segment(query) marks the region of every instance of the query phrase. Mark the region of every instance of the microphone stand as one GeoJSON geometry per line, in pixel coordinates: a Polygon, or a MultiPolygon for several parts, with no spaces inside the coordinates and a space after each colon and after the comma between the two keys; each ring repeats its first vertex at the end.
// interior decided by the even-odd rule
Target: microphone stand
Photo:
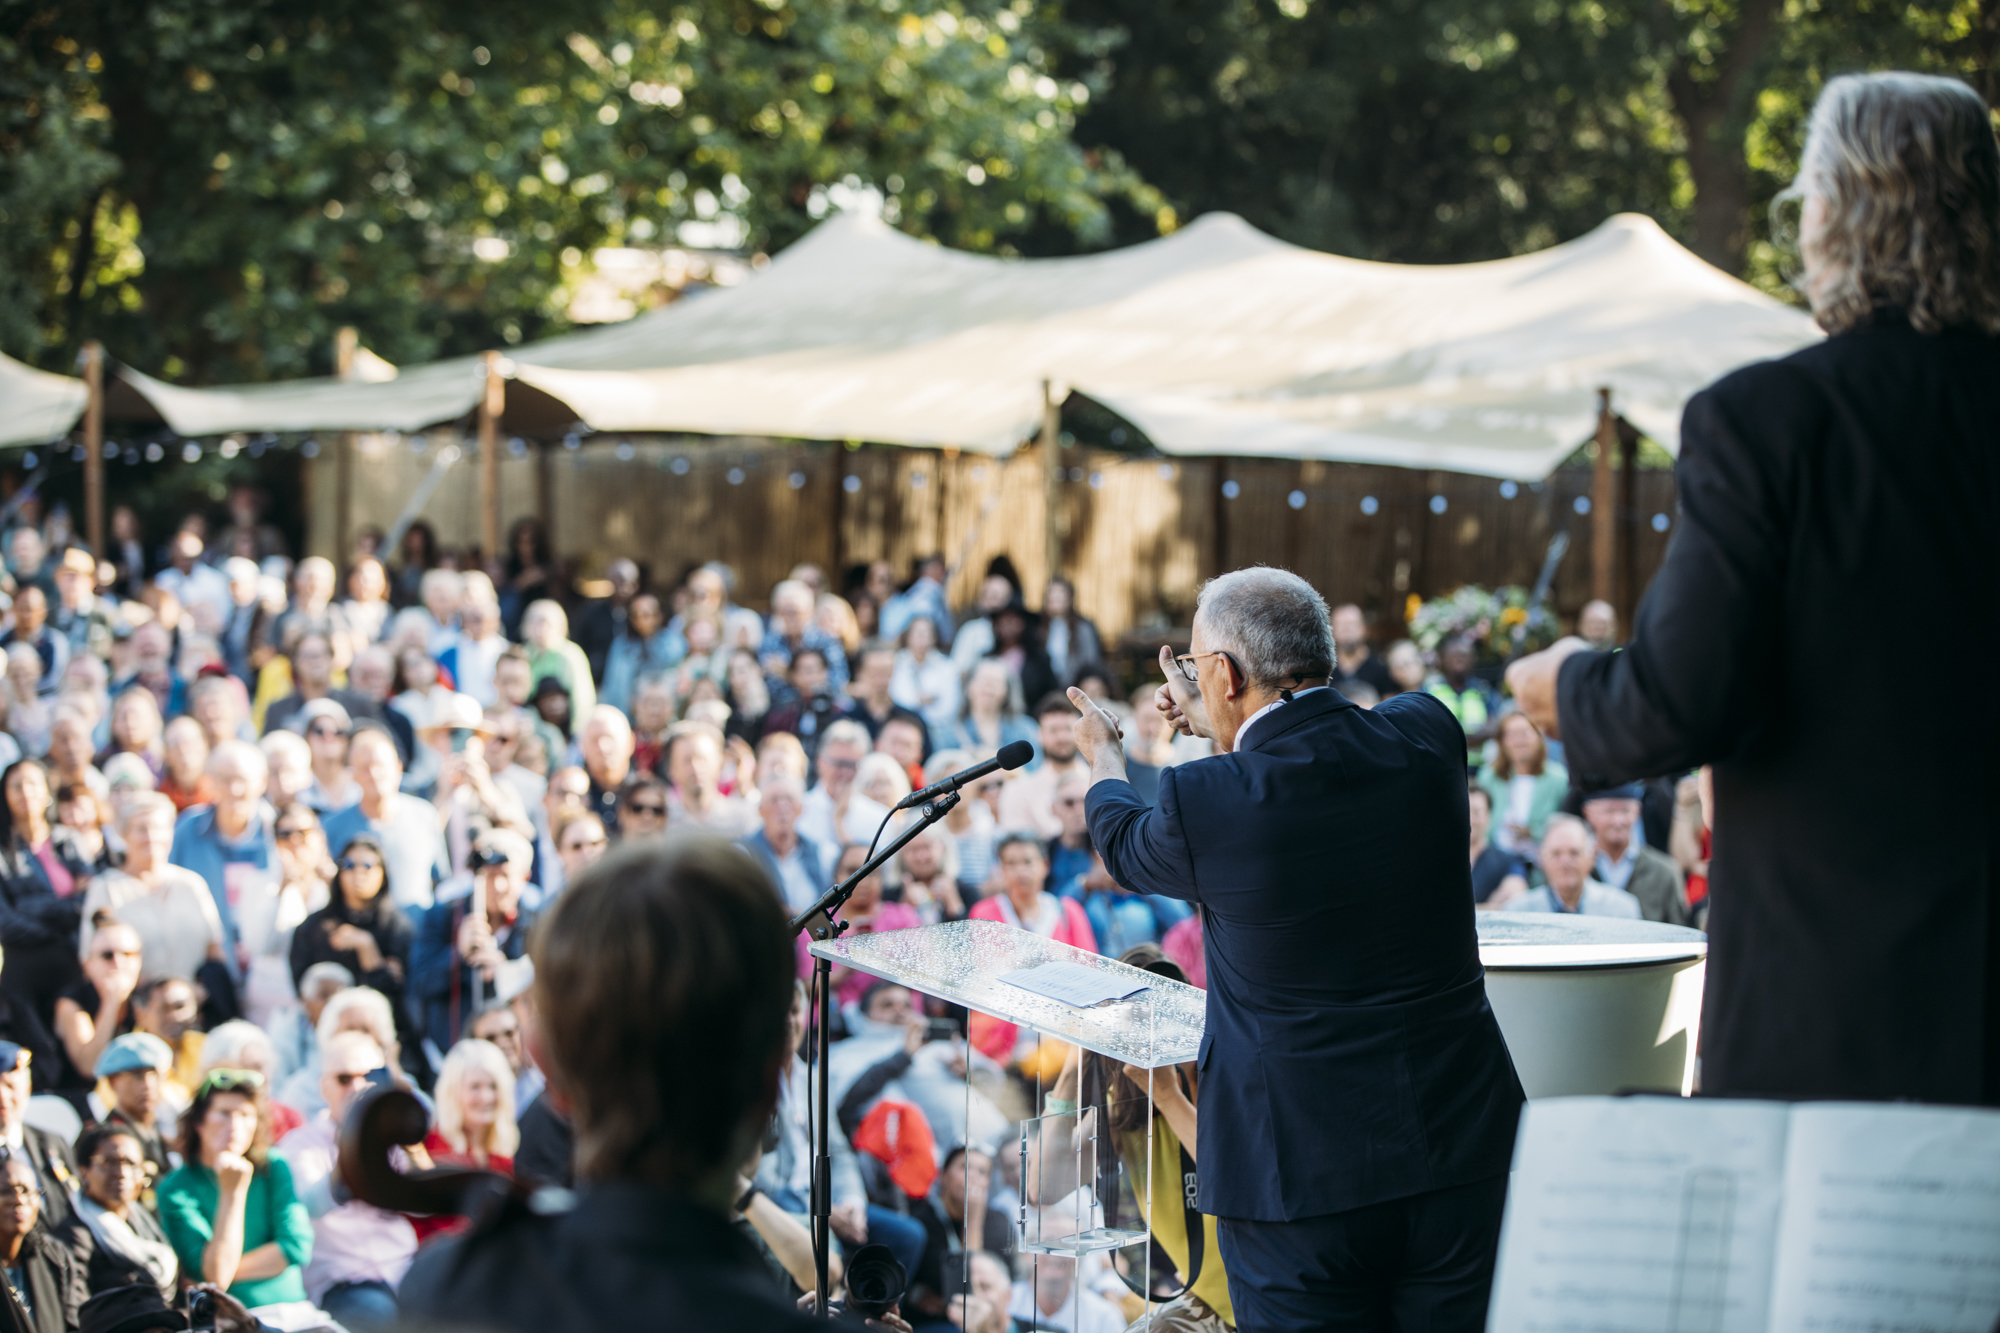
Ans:
{"type": "MultiPolygon", "coordinates": [[[[817,1096],[811,1200],[812,1230],[816,1271],[816,1309],[820,1318],[830,1317],[829,1268],[830,1247],[831,1179],[828,1058],[831,1011],[831,962],[815,954],[814,981],[817,997],[817,1096]]],[[[847,923],[833,919],[858,886],[914,838],[943,818],[961,799],[959,791],[949,791],[921,807],[921,817],[883,849],[790,922],[791,933],[804,931],[816,942],[832,941],[845,931],[847,923]]]]}

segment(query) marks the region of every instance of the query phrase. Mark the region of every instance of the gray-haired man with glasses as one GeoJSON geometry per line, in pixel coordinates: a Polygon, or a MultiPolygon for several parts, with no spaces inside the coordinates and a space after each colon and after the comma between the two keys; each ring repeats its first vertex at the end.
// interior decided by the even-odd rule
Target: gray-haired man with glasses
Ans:
{"type": "Polygon", "coordinates": [[[1435,1333],[1483,1328],[1521,1088],[1483,990],[1470,889],[1465,744],[1458,722],[1438,700],[1414,692],[1364,711],[1327,686],[1337,660],[1325,601],[1297,575],[1262,567],[1227,573],[1201,590],[1188,654],[1162,653],[1157,707],[1176,729],[1213,740],[1223,753],[1162,771],[1156,803],[1143,803],[1127,780],[1118,725],[1076,690],[1078,744],[1093,769],[1087,805],[1092,838],[1113,878],[1127,890],[1188,900],[1202,908],[1208,984],[1206,1026],[1197,1061],[1199,1209],[1219,1219],[1218,1242],[1240,1331],[1420,1328],[1435,1333]]]}

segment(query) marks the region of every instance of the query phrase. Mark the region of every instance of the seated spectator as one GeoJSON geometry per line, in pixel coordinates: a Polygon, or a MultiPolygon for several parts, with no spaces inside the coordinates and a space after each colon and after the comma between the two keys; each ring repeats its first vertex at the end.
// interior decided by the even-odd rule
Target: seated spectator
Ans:
{"type": "Polygon", "coordinates": [[[53,788],[71,786],[83,788],[101,796],[109,793],[103,775],[94,766],[95,749],[92,737],[94,725],[94,701],[85,703],[87,696],[65,695],[60,697],[51,721],[49,746],[46,758],[53,788]]]}
{"type": "Polygon", "coordinates": [[[521,800],[522,809],[539,832],[538,812],[546,792],[546,774],[530,771],[521,761],[524,737],[533,724],[524,711],[505,704],[495,704],[483,710],[487,730],[484,739],[485,760],[494,780],[512,791],[521,800]]]}
{"type": "Polygon", "coordinates": [[[27,1162],[44,1194],[41,1205],[45,1222],[53,1230],[68,1221],[71,1211],[67,1186],[76,1176],[69,1144],[62,1138],[26,1123],[25,1114],[33,1083],[29,1053],[15,1043],[0,1041],[0,1142],[8,1146],[13,1161],[27,1162]]]}
{"type": "Polygon", "coordinates": [[[249,743],[228,739],[210,750],[206,771],[214,803],[188,811],[177,827],[171,851],[171,862],[200,876],[208,887],[222,925],[224,937],[223,962],[234,979],[239,976],[236,947],[244,941],[235,903],[243,897],[250,881],[276,882],[281,873],[273,830],[274,818],[262,800],[268,774],[262,752],[249,743]]]}
{"type": "MultiPolygon", "coordinates": [[[[568,883],[588,865],[602,856],[608,848],[609,841],[602,822],[597,815],[588,811],[570,816],[555,830],[554,841],[561,864],[563,883],[568,883]]],[[[545,891],[542,901],[544,906],[548,900],[545,891]]]]}
{"type": "Polygon", "coordinates": [[[569,639],[567,616],[559,603],[544,599],[529,603],[521,619],[521,639],[529,651],[532,678],[537,685],[542,679],[554,679],[564,686],[571,704],[572,716],[587,716],[596,705],[596,695],[588,660],[582,649],[569,639]]]}
{"type": "Polygon", "coordinates": [[[455,643],[438,658],[438,666],[449,675],[457,691],[472,697],[485,709],[498,701],[495,672],[499,658],[511,645],[501,632],[500,613],[497,604],[485,595],[467,596],[459,612],[460,631],[455,643]]]}
{"type": "Polygon", "coordinates": [[[264,736],[259,742],[259,747],[265,754],[268,772],[266,798],[274,809],[281,809],[301,799],[313,785],[314,779],[311,764],[311,750],[302,737],[288,730],[279,730],[264,736]]]}
{"type": "Polygon", "coordinates": [[[1038,731],[1036,761],[1025,773],[1017,773],[1000,789],[999,822],[1004,831],[1027,830],[1044,840],[1056,837],[1063,828],[1055,810],[1057,788],[1066,778],[1089,778],[1090,769],[1079,753],[1075,738],[1076,707],[1063,695],[1052,694],[1039,701],[1035,710],[1038,731]]]}
{"type": "Polygon", "coordinates": [[[291,725],[301,730],[307,744],[311,781],[298,798],[323,817],[354,804],[359,798],[359,788],[348,769],[348,746],[353,727],[352,719],[344,707],[335,699],[323,698],[310,701],[293,716],[291,725]]]}
{"type": "Polygon", "coordinates": [[[206,772],[209,746],[198,722],[189,717],[177,717],[165,727],[163,739],[164,769],[156,790],[173,802],[177,812],[184,812],[193,806],[207,804],[212,798],[206,772]]]}
{"type": "Polygon", "coordinates": [[[796,687],[789,677],[796,654],[809,648],[822,654],[827,688],[836,694],[845,689],[849,674],[847,656],[840,640],[813,622],[816,604],[812,591],[804,584],[791,579],[776,584],[771,595],[771,615],[765,637],[759,651],[760,663],[771,685],[775,702],[782,704],[792,702],[796,687]]]}
{"type": "Polygon", "coordinates": [[[445,897],[419,915],[411,959],[411,1007],[421,1014],[421,1031],[439,1052],[455,1046],[470,1018],[487,1007],[502,962],[524,956],[536,914],[523,903],[533,853],[526,840],[510,832],[498,830],[483,835],[476,846],[471,875],[462,890],[445,897]]]}
{"type": "Polygon", "coordinates": [[[568,755],[570,738],[574,730],[575,712],[572,695],[563,681],[552,675],[543,677],[535,683],[529,705],[541,724],[540,731],[557,760],[568,755]]]}
{"type": "Polygon", "coordinates": [[[118,695],[133,687],[144,689],[153,696],[157,708],[164,717],[177,717],[185,710],[185,683],[172,666],[172,632],[155,618],[135,627],[131,635],[132,667],[130,674],[112,680],[111,693],[118,695]]]}
{"type": "Polygon", "coordinates": [[[11,648],[24,645],[37,653],[41,665],[40,682],[45,693],[53,694],[70,651],[68,641],[49,625],[49,596],[39,586],[29,585],[16,594],[13,605],[13,626],[0,639],[0,647],[11,648]]]}
{"type": "Polygon", "coordinates": [[[1544,882],[1509,901],[1502,910],[1599,915],[1637,919],[1642,916],[1640,903],[1633,895],[1590,878],[1596,854],[1595,838],[1587,824],[1571,815],[1551,815],[1540,849],[1540,867],[1544,882]]]}
{"type": "Polygon", "coordinates": [[[928,752],[927,734],[916,715],[901,713],[885,721],[876,737],[875,752],[892,757],[901,766],[905,779],[913,788],[922,785],[923,764],[928,752]]]}
{"type": "Polygon", "coordinates": [[[130,998],[141,976],[141,942],[134,929],[105,913],[94,919],[86,933],[89,941],[82,963],[83,976],[63,990],[55,1002],[54,1029],[66,1055],[66,1070],[53,1088],[82,1109],[83,1095],[96,1085],[98,1060],[115,1037],[131,1031],[135,1021],[130,998]]]}
{"type": "Polygon", "coordinates": [[[1012,1251],[1015,1237],[1013,1223],[1000,1209],[989,1204],[993,1159],[987,1151],[960,1143],[945,1152],[930,1196],[913,1207],[912,1214],[926,1227],[926,1244],[922,1259],[909,1276],[915,1291],[914,1309],[933,1316],[945,1314],[948,1299],[965,1290],[964,1263],[968,1201],[976,1205],[979,1219],[976,1253],[991,1255],[1012,1251]]]}
{"type": "Polygon", "coordinates": [[[0,897],[0,944],[7,952],[6,989],[32,1007],[45,1022],[52,1021],[56,996],[80,975],[76,949],[83,895],[79,893],[91,871],[65,854],[66,840],[57,840],[51,818],[52,796],[45,767],[35,759],[18,759],[0,774],[0,897]]]}
{"type": "Polygon", "coordinates": [[[972,1253],[966,1263],[970,1271],[971,1292],[967,1295],[954,1298],[950,1311],[952,1323],[963,1333],[1023,1333],[1024,1326],[1013,1319],[1009,1312],[1012,1300],[1013,1275],[1004,1258],[993,1252],[981,1250],[972,1253]]]}
{"type": "Polygon", "coordinates": [[[1480,774],[1477,782],[1487,792],[1495,818],[1494,841],[1500,850],[1532,863],[1550,815],[1559,811],[1570,783],[1565,767],[1549,760],[1546,741],[1526,714],[1514,711],[1498,721],[1496,755],[1480,774]]]}
{"type": "Polygon", "coordinates": [[[562,892],[566,885],[562,863],[554,841],[554,831],[576,815],[588,812],[588,775],[579,767],[564,767],[551,772],[545,787],[536,846],[536,855],[531,880],[540,887],[545,900],[551,900],[562,892]]]}
{"type": "Polygon", "coordinates": [[[1422,650],[1412,641],[1405,639],[1392,644],[1385,655],[1385,661],[1397,692],[1414,690],[1423,688],[1429,674],[1422,650]]]}
{"type": "Polygon", "coordinates": [[[1578,614],[1575,632],[1595,651],[1611,651],[1619,646],[1618,619],[1616,609],[1607,602],[1593,599],[1585,605],[1578,614]]]}
{"type": "Polygon", "coordinates": [[[698,828],[727,837],[741,836],[757,826],[757,814],[750,804],[736,797],[721,795],[720,786],[724,760],[724,737],[715,727],[699,722],[683,722],[671,730],[666,756],[666,774],[671,785],[668,804],[669,824],[678,827],[698,828]]]}
{"type": "Polygon", "coordinates": [[[634,738],[630,725],[623,713],[610,705],[599,705],[586,716],[577,741],[583,766],[590,779],[589,808],[601,818],[608,833],[619,833],[619,794],[632,769],[634,738]]]}
{"type": "Polygon", "coordinates": [[[1025,699],[1036,700],[1056,691],[1060,683],[1038,639],[1036,620],[1017,600],[997,612],[991,618],[994,644],[986,656],[1006,665],[1012,679],[1018,682],[1025,699]]]}
{"type": "Polygon", "coordinates": [[[920,735],[927,735],[927,726],[921,714],[901,704],[893,698],[891,687],[895,672],[896,650],[891,643],[872,641],[860,647],[855,657],[854,673],[845,692],[854,709],[853,716],[868,729],[872,737],[879,739],[885,726],[894,719],[915,727],[920,735]]]}
{"type": "MultiPolygon", "coordinates": [[[[278,1067],[275,1047],[263,1028],[244,1020],[233,1020],[219,1025],[205,1034],[198,1068],[201,1077],[218,1068],[249,1071],[263,1078],[265,1089],[274,1088],[273,1079],[278,1067]]],[[[304,1115],[296,1109],[272,1099],[268,1107],[273,1138],[281,1138],[304,1122],[304,1115]]]]}
{"type": "Polygon", "coordinates": [[[899,901],[913,910],[925,925],[964,918],[966,911],[963,896],[956,881],[956,846],[950,835],[943,829],[934,826],[921,833],[898,853],[896,864],[900,875],[899,901]]]}
{"type": "Polygon", "coordinates": [[[173,1054],[173,1066],[163,1079],[165,1097],[176,1112],[187,1106],[199,1081],[199,1066],[206,1035],[199,1026],[201,1019],[200,997],[193,982],[181,977],[144,978],[133,993],[135,1028],[164,1042],[173,1054]]]}
{"type": "Polygon", "coordinates": [[[1038,1256],[1028,1275],[1015,1282],[1009,1312],[1015,1319],[1055,1333],[1123,1333],[1125,1322],[1114,1305],[1088,1288],[1077,1289],[1077,1259],[1067,1255],[1047,1254],[1038,1256]]]}
{"type": "Polygon", "coordinates": [[[686,649],[678,653],[668,635],[660,602],[656,595],[643,592],[633,596],[627,607],[624,628],[610,643],[604,668],[601,701],[629,715],[633,710],[635,688],[640,680],[664,675],[678,665],[686,649]]]}
{"type": "Polygon", "coordinates": [[[861,759],[869,752],[871,741],[865,728],[851,720],[842,720],[829,727],[815,759],[819,782],[806,796],[799,824],[799,832],[818,844],[836,846],[852,842],[870,843],[890,811],[855,788],[861,759]]]}
{"type": "Polygon", "coordinates": [[[1191,908],[1183,902],[1160,895],[1142,895],[1129,892],[1113,880],[1103,862],[1093,849],[1085,872],[1061,893],[1082,903],[1101,952],[1108,957],[1120,957],[1136,945],[1159,945],[1169,930],[1191,915],[1191,908]]]}
{"type": "Polygon", "coordinates": [[[23,1158],[0,1158],[0,1271],[4,1271],[9,1286],[7,1311],[14,1327],[32,1329],[36,1333],[64,1333],[77,1328],[78,1311],[87,1294],[86,1282],[71,1251],[55,1239],[50,1228],[37,1227],[46,1207],[44,1188],[32,1166],[23,1158]]]}
{"type": "Polygon", "coordinates": [[[386,728],[394,740],[400,761],[407,766],[414,753],[414,730],[409,720],[401,711],[388,705],[397,669],[395,656],[386,645],[377,643],[357,652],[349,670],[349,692],[339,700],[358,724],[365,719],[386,728]]]}
{"type": "Polygon", "coordinates": [[[758,859],[779,889],[789,913],[796,914],[812,904],[833,882],[830,848],[800,834],[797,827],[805,797],[803,785],[789,773],[778,772],[761,781],[758,809],[762,826],[741,839],[742,844],[758,859]]]}
{"type": "Polygon", "coordinates": [[[329,847],[346,847],[351,839],[364,832],[374,835],[383,850],[391,899],[397,907],[412,911],[428,907],[433,902],[435,883],[449,873],[440,815],[430,803],[401,791],[402,768],[389,735],[378,728],[361,728],[350,741],[349,766],[362,795],[357,804],[326,818],[325,833],[329,847]]]}
{"type": "MultiPolygon", "coordinates": [[[[519,1138],[514,1101],[514,1073],[502,1053],[488,1042],[471,1037],[456,1044],[444,1059],[434,1093],[436,1105],[433,1128],[424,1141],[424,1149],[435,1163],[446,1166],[467,1166],[511,1176],[519,1138]]],[[[431,1216],[414,1222],[420,1242],[457,1226],[458,1219],[431,1216]]]]}
{"type": "Polygon", "coordinates": [[[624,838],[658,836],[667,830],[671,796],[667,782],[656,774],[645,771],[635,771],[627,781],[619,797],[621,831],[624,838]]]}
{"type": "MultiPolygon", "coordinates": [[[[198,722],[211,749],[228,740],[254,741],[256,736],[248,721],[247,704],[241,683],[230,677],[218,667],[213,671],[200,669],[189,671],[188,714],[198,722]]],[[[198,651],[201,641],[197,639],[188,639],[189,651],[198,651]]]]}
{"type": "Polygon", "coordinates": [[[934,734],[933,740],[984,758],[1016,740],[1036,741],[1038,733],[1036,724],[1023,716],[1018,698],[1019,688],[1004,663],[991,659],[978,661],[965,680],[964,701],[956,727],[943,742],[934,734]]]}
{"type": "Polygon", "coordinates": [[[162,736],[164,725],[158,706],[150,693],[142,689],[129,689],[115,698],[111,710],[108,748],[97,758],[100,768],[116,754],[133,754],[143,760],[156,783],[165,773],[166,756],[162,736]]]}
{"type": "Polygon", "coordinates": [[[222,1288],[248,1307],[306,1300],[301,1269],[311,1256],[313,1235],[305,1206],[298,1200],[288,1163],[270,1154],[270,1130],[262,1078],[250,1072],[216,1069],[202,1081],[182,1122],[182,1165],[159,1184],[158,1197],[161,1224],[185,1275],[222,1288]]]}
{"type": "Polygon", "coordinates": [[[308,1298],[344,1326],[360,1330],[388,1327],[399,1317],[396,1290],[415,1255],[419,1239],[409,1219],[333,1191],[339,1130],[354,1099],[371,1088],[370,1076],[387,1064],[384,1051],[365,1032],[343,1031],[332,1035],[324,1052],[319,1087],[326,1106],[305,1123],[280,1138],[275,1148],[290,1168],[295,1188],[312,1225],[312,1255],[302,1274],[308,1298]]]}
{"type": "Polygon", "coordinates": [[[1398,688],[1384,660],[1373,652],[1369,644],[1364,613],[1358,605],[1348,603],[1332,608],[1331,624],[1336,644],[1337,663],[1330,684],[1353,702],[1360,702],[1350,688],[1363,685],[1374,692],[1376,702],[1397,692],[1398,688]]]}
{"type": "Polygon", "coordinates": [[[828,672],[826,654],[819,649],[806,646],[792,655],[786,678],[790,686],[788,701],[774,706],[763,722],[763,733],[787,732],[798,737],[809,756],[815,753],[821,738],[833,723],[844,718],[859,718],[859,710],[854,700],[835,691],[828,672]]]}
{"type": "Polygon", "coordinates": [[[1597,841],[1593,874],[1596,881],[1627,892],[1639,902],[1644,919],[1676,925],[1689,925],[1690,911],[1681,872],[1673,858],[1647,844],[1637,833],[1645,784],[1637,782],[1584,795],[1581,810],[1597,841]]]}
{"type": "Polygon", "coordinates": [[[769,1126],[786,1042],[794,960],[783,911],[768,881],[740,851],[717,837],[691,836],[627,845],[598,862],[555,906],[537,945],[538,1015],[554,1065],[552,1081],[567,1091],[574,1111],[577,1174],[591,1185],[567,1213],[516,1213],[497,1225],[440,1241],[420,1255],[401,1291],[405,1315],[535,1333],[558,1327],[727,1329],[751,1333],[808,1326],[771,1287],[769,1273],[728,1222],[738,1174],[769,1126]],[[703,1070],[703,1096],[684,1096],[690,1069],[703,1070]]]}
{"type": "Polygon", "coordinates": [[[307,917],[292,933],[288,963],[294,986],[301,985],[309,969],[321,963],[337,963],[360,985],[379,991],[397,1009],[404,1003],[414,936],[412,925],[385,890],[388,859],[381,840],[375,834],[363,832],[350,837],[340,850],[335,891],[325,906],[307,917]]]}
{"type": "MultiPolygon", "coordinates": [[[[533,834],[533,826],[524,804],[513,787],[497,781],[485,752],[490,733],[483,709],[469,695],[445,693],[435,702],[430,723],[419,731],[421,748],[432,757],[433,784],[428,791],[441,824],[450,874],[461,870],[479,832],[505,827],[526,837],[533,834]]],[[[426,794],[405,781],[405,789],[416,796],[426,794]]]]}
{"type": "MultiPolygon", "coordinates": [[[[165,1103],[165,1079],[174,1066],[173,1051],[158,1038],[144,1032],[127,1032],[108,1043],[96,1062],[93,1075],[108,1088],[112,1104],[95,1118],[99,1126],[117,1126],[132,1135],[140,1148],[146,1169],[139,1183],[147,1196],[172,1168],[169,1146],[162,1122],[165,1103]]],[[[79,1159],[87,1168],[88,1154],[80,1154],[79,1159]]]]}
{"type": "Polygon", "coordinates": [[[532,960],[522,960],[504,971],[495,996],[502,1004],[486,1010],[476,1017],[471,1027],[471,1037],[490,1043],[503,1055],[511,1071],[515,1107],[524,1109],[544,1090],[545,1082],[528,1051],[524,1035],[523,1010],[531,1008],[532,960]]]}
{"type": "MultiPolygon", "coordinates": [[[[1091,953],[1098,952],[1094,931],[1080,903],[1045,892],[1047,864],[1041,839],[1025,830],[1002,834],[994,848],[1003,892],[973,904],[968,914],[971,919],[1000,921],[1091,953]]],[[[1024,1030],[997,1019],[973,1013],[970,1022],[970,1041],[981,1052],[1002,1065],[1011,1063],[1024,1030]]]]}
{"type": "Polygon", "coordinates": [[[387,574],[381,562],[373,556],[362,556],[350,565],[346,582],[348,595],[339,605],[357,649],[380,638],[390,609],[387,574]]]}
{"type": "Polygon", "coordinates": [[[156,1184],[147,1143],[128,1125],[114,1121],[86,1128],[75,1146],[80,1168],[74,1216],[58,1238],[67,1247],[91,1296],[135,1283],[151,1284],[167,1300],[177,1295],[179,1263],[156,1218],[140,1201],[156,1184]]]}
{"type": "Polygon", "coordinates": [[[668,731],[676,719],[676,690],[666,678],[646,677],[637,682],[632,697],[631,721],[634,732],[633,766],[637,769],[650,772],[660,766],[668,731]]]}
{"type": "Polygon", "coordinates": [[[1458,720],[1466,735],[1469,750],[1476,751],[1493,737],[1499,708],[1499,695],[1488,682],[1472,674],[1476,659],[1473,643],[1468,635],[1455,633],[1448,636],[1438,645],[1436,670],[1424,684],[1425,690],[1444,703],[1458,720]]]}
{"type": "Polygon", "coordinates": [[[953,735],[957,729],[963,694],[959,672],[941,647],[942,636],[932,615],[918,614],[902,630],[892,668],[890,694],[896,703],[919,714],[931,736],[942,739],[953,735]]]}
{"type": "MultiPolygon", "coordinates": [[[[338,1032],[358,1032],[367,1035],[384,1053],[392,1078],[402,1086],[411,1086],[411,1075],[418,1072],[428,1081],[429,1067],[420,1049],[404,1046],[398,1037],[398,1020],[386,998],[371,988],[358,986],[337,992],[325,1002],[315,1026],[315,1049],[323,1053],[338,1032]]],[[[318,1059],[294,1072],[276,1096],[279,1101],[308,1117],[326,1106],[319,1084],[322,1069],[318,1059]]]]}
{"type": "MultiPolygon", "coordinates": [[[[848,937],[921,926],[923,922],[912,909],[901,903],[884,901],[882,873],[879,869],[856,886],[839,916],[848,923],[848,937]]],[[[871,975],[835,962],[832,970],[836,998],[841,1005],[854,1004],[877,979],[871,975]]],[[[831,882],[840,883],[860,869],[870,857],[867,844],[854,843],[843,847],[833,871],[831,882]]]]}
{"type": "MultiPolygon", "coordinates": [[[[877,751],[864,756],[857,768],[855,791],[886,810],[892,810],[911,794],[913,786],[903,765],[890,755],[877,751]]],[[[899,829],[915,817],[904,814],[894,825],[899,829]]]]}
{"type": "MultiPolygon", "coordinates": [[[[774,733],[765,726],[773,710],[773,700],[766,677],[754,653],[746,649],[737,649],[730,654],[726,670],[727,700],[733,712],[725,734],[755,744],[761,744],[761,739],[774,733]]],[[[683,697],[689,690],[682,690],[683,697]]]]}
{"type": "Polygon", "coordinates": [[[310,965],[296,983],[300,1005],[279,1012],[273,1019],[269,1032],[277,1063],[273,1083],[275,1104],[288,1080],[300,1069],[315,1067],[318,1057],[316,1026],[329,1000],[336,994],[355,985],[353,973],[342,964],[326,961],[310,965]]]}
{"type": "Polygon", "coordinates": [[[1474,904],[1489,909],[1499,908],[1527,890],[1527,868],[1520,858],[1500,848],[1491,838],[1493,801],[1491,794],[1484,788],[1475,784],[1468,791],[1471,873],[1474,904]]]}

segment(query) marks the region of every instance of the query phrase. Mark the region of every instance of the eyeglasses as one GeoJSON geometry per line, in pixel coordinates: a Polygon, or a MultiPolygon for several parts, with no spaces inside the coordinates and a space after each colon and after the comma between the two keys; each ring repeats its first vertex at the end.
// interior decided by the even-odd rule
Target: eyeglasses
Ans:
{"type": "Polygon", "coordinates": [[[341,859],[337,864],[342,871],[371,870],[381,869],[382,862],[349,857],[341,859]]]}
{"type": "Polygon", "coordinates": [[[274,837],[281,842],[293,842],[308,837],[312,831],[309,827],[281,827],[274,830],[274,837]]]}
{"type": "Polygon", "coordinates": [[[44,1193],[39,1187],[22,1184],[16,1184],[4,1188],[16,1200],[39,1199],[44,1198],[44,1193]]]}
{"type": "Polygon", "coordinates": [[[224,1092],[244,1090],[254,1091],[262,1088],[265,1081],[262,1074],[253,1070],[218,1068],[209,1072],[197,1089],[197,1097],[213,1092],[224,1092]]]}
{"type": "Polygon", "coordinates": [[[1198,662],[1201,657],[1219,656],[1225,659],[1241,673],[1242,669],[1233,656],[1226,651],[1216,650],[1209,652],[1178,655],[1173,659],[1186,681],[1191,684],[1199,684],[1198,662]]]}
{"type": "Polygon", "coordinates": [[[631,802],[623,808],[631,814],[649,817],[663,817],[666,813],[666,806],[661,804],[631,802]]]}
{"type": "Polygon", "coordinates": [[[574,852],[601,847],[607,845],[607,839],[601,835],[595,838],[571,840],[564,850],[574,852]]]}
{"type": "Polygon", "coordinates": [[[352,1087],[370,1082],[373,1071],[339,1073],[332,1076],[337,1085],[344,1087],[352,1087]]]}
{"type": "Polygon", "coordinates": [[[347,736],[346,732],[333,725],[321,726],[315,725],[308,729],[307,735],[312,738],[319,739],[343,739],[347,736]]]}

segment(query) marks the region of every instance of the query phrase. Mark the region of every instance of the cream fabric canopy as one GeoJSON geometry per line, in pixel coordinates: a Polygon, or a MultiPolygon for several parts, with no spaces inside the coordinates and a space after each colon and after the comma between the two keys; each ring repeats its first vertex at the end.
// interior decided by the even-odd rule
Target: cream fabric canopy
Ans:
{"type": "Polygon", "coordinates": [[[37,370],[0,354],[0,445],[37,444],[64,436],[83,412],[88,394],[83,381],[37,370]]]}
{"type": "MultiPolygon", "coordinates": [[[[1160,240],[1076,259],[1008,260],[949,251],[852,214],[827,221],[738,288],[715,290],[624,323],[519,348],[505,365],[508,375],[558,399],[595,430],[769,435],[1009,451],[1036,429],[1044,380],[1089,394],[1136,423],[1164,453],[1302,457],[1441,468],[1525,479],[1543,477],[1591,433],[1598,385],[1612,388],[1618,411],[1671,450],[1678,447],[1678,415],[1691,393],[1740,364],[1787,353],[1819,337],[1809,318],[1702,263],[1642,216],[1620,215],[1579,239],[1539,253],[1480,264],[1429,267],[1374,264],[1297,249],[1219,213],[1160,240]]],[[[480,392],[477,361],[460,358],[406,371],[389,383],[300,382],[226,390],[183,390],[125,372],[178,432],[412,428],[469,413],[480,392]]]]}

